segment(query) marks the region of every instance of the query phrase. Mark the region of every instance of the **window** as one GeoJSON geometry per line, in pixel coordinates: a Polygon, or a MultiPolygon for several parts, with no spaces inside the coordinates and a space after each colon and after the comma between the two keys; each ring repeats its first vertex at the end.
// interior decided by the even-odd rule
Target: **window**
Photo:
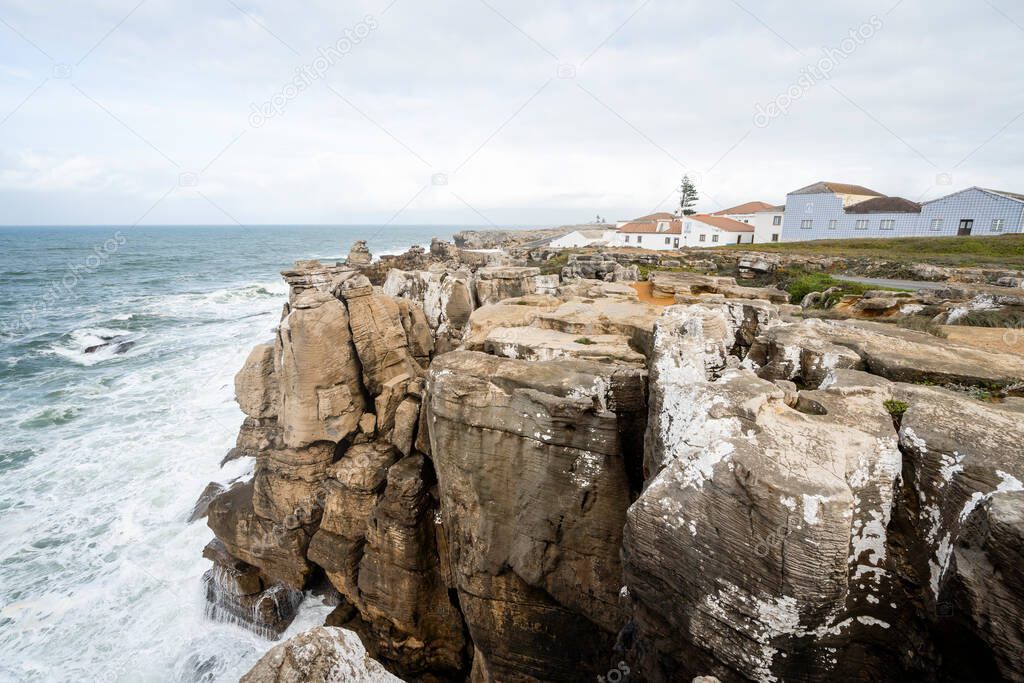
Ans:
{"type": "Polygon", "coordinates": [[[805,219],[801,221],[801,229],[812,229],[813,225],[813,219],[805,219]]]}
{"type": "Polygon", "coordinates": [[[777,233],[773,233],[771,237],[771,241],[774,242],[778,242],[779,240],[779,234],[777,233]]]}
{"type": "Polygon", "coordinates": [[[686,234],[690,234],[692,230],[692,222],[686,222],[684,228],[684,230],[686,234]]]}
{"type": "Polygon", "coordinates": [[[831,219],[829,223],[828,229],[831,230],[837,230],[838,226],[838,219],[831,219]]]}
{"type": "Polygon", "coordinates": [[[778,226],[782,224],[782,216],[774,216],[773,218],[772,225],[774,226],[778,226]]]}
{"type": "Polygon", "coordinates": [[[1004,221],[1003,219],[993,219],[991,225],[991,232],[1003,232],[1004,221]]]}
{"type": "Polygon", "coordinates": [[[673,238],[673,246],[677,248],[679,247],[679,238],[673,238]]]}
{"type": "Polygon", "coordinates": [[[719,235],[717,234],[713,234],[712,237],[712,242],[713,242],[717,243],[719,240],[719,235]]]}
{"type": "Polygon", "coordinates": [[[857,230],[868,230],[869,226],[869,219],[860,219],[856,221],[855,228],[857,230]]]}
{"type": "Polygon", "coordinates": [[[895,219],[881,219],[879,229],[882,230],[895,230],[895,219]]]}
{"type": "Polygon", "coordinates": [[[642,242],[642,235],[638,235],[636,240],[638,244],[642,242]]]}
{"type": "Polygon", "coordinates": [[[665,244],[668,245],[671,243],[671,238],[667,237],[666,237],[664,241],[665,244]]]}
{"type": "Polygon", "coordinates": [[[624,239],[625,242],[628,243],[630,242],[630,236],[628,235],[626,235],[624,239]]]}
{"type": "Polygon", "coordinates": [[[702,233],[702,234],[699,235],[699,241],[701,242],[705,242],[706,238],[706,235],[702,233]]]}
{"type": "Polygon", "coordinates": [[[930,229],[932,231],[941,231],[943,224],[943,218],[934,218],[931,220],[930,229]]]}

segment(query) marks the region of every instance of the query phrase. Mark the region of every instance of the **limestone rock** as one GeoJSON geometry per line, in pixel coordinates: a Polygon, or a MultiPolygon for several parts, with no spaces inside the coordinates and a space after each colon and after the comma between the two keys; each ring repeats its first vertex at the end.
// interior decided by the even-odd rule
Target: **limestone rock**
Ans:
{"type": "Polygon", "coordinates": [[[631,365],[577,361],[531,362],[505,359],[474,352],[455,351],[434,360],[428,383],[431,452],[438,474],[441,511],[455,582],[476,652],[495,680],[533,678],[547,680],[578,676],[582,670],[595,669],[624,620],[617,597],[621,583],[617,548],[640,457],[639,440],[644,420],[644,371],[631,365]],[[518,625],[535,624],[530,630],[518,625]]]}
{"type": "MultiPolygon", "coordinates": [[[[996,670],[988,675],[1006,680],[1024,680],[1024,666],[1019,655],[1024,648],[1021,616],[1024,612],[1023,572],[1024,561],[1024,524],[1024,444],[1021,440],[1024,400],[1010,398],[1003,404],[987,404],[970,397],[936,388],[901,385],[895,395],[908,406],[900,421],[899,441],[908,460],[905,472],[918,513],[910,518],[916,530],[915,545],[923,551],[907,559],[918,582],[925,587],[923,601],[955,642],[970,643],[979,638],[991,652],[976,653],[960,673],[962,677],[981,676],[986,662],[994,655],[996,670]]],[[[950,653],[951,665],[963,657],[950,653]]]]}
{"type": "Polygon", "coordinates": [[[354,270],[344,265],[326,265],[316,260],[298,261],[295,268],[281,274],[289,286],[289,305],[291,305],[304,293],[313,290],[330,294],[343,281],[356,274],[354,270]]]}
{"type": "Polygon", "coordinates": [[[319,293],[303,293],[279,328],[278,337],[281,350],[277,357],[276,371],[281,393],[279,420],[288,446],[299,447],[318,441],[340,441],[355,431],[365,407],[357,357],[349,325],[350,317],[345,305],[330,295],[319,293]]]}
{"type": "Polygon", "coordinates": [[[615,334],[578,337],[574,335],[552,330],[529,327],[500,328],[493,329],[486,337],[484,346],[486,351],[492,355],[530,360],[554,360],[560,358],[575,358],[587,360],[615,360],[644,364],[645,356],[630,347],[628,338],[615,334]]]}
{"type": "Polygon", "coordinates": [[[336,683],[389,682],[398,680],[386,672],[380,665],[362,652],[354,636],[347,635],[341,628],[319,627],[300,634],[274,647],[258,661],[254,667],[240,679],[240,683],[336,683]]]}
{"type": "Polygon", "coordinates": [[[299,524],[315,524],[319,518],[324,479],[334,458],[335,444],[328,442],[320,442],[303,448],[264,451],[257,456],[253,485],[253,507],[256,514],[265,519],[280,523],[289,523],[289,517],[296,517],[299,524]]]}
{"type": "Polygon", "coordinates": [[[540,268],[489,266],[478,270],[475,275],[476,297],[481,305],[493,304],[503,300],[533,294],[552,294],[558,289],[558,275],[540,275],[540,268]]]}
{"type": "Polygon", "coordinates": [[[517,298],[483,306],[475,310],[469,318],[462,341],[466,348],[472,350],[482,350],[487,336],[494,329],[500,327],[519,327],[531,325],[541,312],[554,309],[561,305],[562,301],[552,296],[542,295],[517,298]]]}
{"type": "Polygon", "coordinates": [[[235,395],[240,407],[245,414],[253,418],[275,417],[278,413],[279,393],[275,371],[274,344],[260,344],[253,348],[242,369],[235,377],[235,395]]]}
{"type": "Polygon", "coordinates": [[[889,393],[872,385],[801,393],[801,410],[789,408],[780,389],[743,369],[721,369],[722,332],[712,311],[676,307],[658,323],[652,366],[652,409],[647,441],[648,479],[644,493],[629,511],[623,550],[626,583],[638,630],[637,653],[649,681],[673,680],[726,664],[735,674],[760,680],[831,680],[856,678],[863,666],[880,666],[888,637],[892,567],[887,560],[886,535],[901,458],[893,425],[882,404],[889,393]],[[870,656],[850,643],[872,643],[870,656]]]}
{"type": "Polygon", "coordinates": [[[253,508],[253,482],[244,482],[235,485],[212,500],[208,509],[207,524],[232,556],[261,569],[268,576],[296,588],[303,588],[313,569],[305,556],[310,538],[308,530],[300,524],[276,523],[258,516],[253,508]]]}
{"type": "Polygon", "coordinates": [[[832,368],[864,369],[894,381],[985,386],[1004,386],[1016,384],[1024,377],[1024,358],[1018,355],[991,352],[924,333],[884,324],[862,321],[837,321],[809,319],[799,323],[783,324],[767,328],[750,353],[752,360],[767,368],[760,374],[769,378],[798,379],[809,385],[820,383],[832,368]]]}
{"type": "Polygon", "coordinates": [[[353,244],[349,252],[346,263],[349,266],[361,266],[370,264],[373,260],[372,255],[368,248],[365,240],[356,240],[353,244]]]}
{"type": "Polygon", "coordinates": [[[716,294],[729,298],[752,299],[764,299],[776,303],[788,303],[788,293],[774,288],[757,288],[737,285],[734,279],[729,277],[707,276],[690,273],[662,271],[651,271],[650,279],[654,296],[694,298],[704,294],[716,294]]]}
{"type": "Polygon", "coordinates": [[[402,321],[402,309],[394,298],[366,286],[345,290],[343,294],[350,315],[351,337],[358,354],[358,363],[361,367],[363,383],[371,395],[375,396],[379,394],[384,383],[400,375],[407,374],[412,377],[422,371],[413,356],[406,331],[402,321]]]}

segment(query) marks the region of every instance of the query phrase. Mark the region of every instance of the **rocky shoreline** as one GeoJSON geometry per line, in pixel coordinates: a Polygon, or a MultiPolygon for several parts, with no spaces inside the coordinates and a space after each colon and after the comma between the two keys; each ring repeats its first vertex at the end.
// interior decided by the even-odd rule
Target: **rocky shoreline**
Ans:
{"type": "MultiPolygon", "coordinates": [[[[436,241],[428,249],[377,261],[358,243],[344,265],[304,261],[282,275],[291,289],[275,339],[254,348],[234,384],[245,419],[230,457],[254,457],[253,479],[208,491],[200,508],[215,536],[204,554],[214,562],[206,577],[210,613],[273,637],[285,630],[306,590],[337,606],[326,625],[275,646],[243,680],[248,682],[360,680],[335,627],[354,630],[373,659],[407,681],[779,681],[1024,680],[1024,545],[1024,399],[1015,397],[1024,378],[1024,359],[873,321],[812,319],[781,290],[720,275],[661,270],[665,261],[581,254],[553,263],[537,254],[480,251],[436,241]],[[644,275],[663,305],[641,300],[631,283],[644,275]]],[[[736,262],[746,281],[772,265],[736,262]]]]}

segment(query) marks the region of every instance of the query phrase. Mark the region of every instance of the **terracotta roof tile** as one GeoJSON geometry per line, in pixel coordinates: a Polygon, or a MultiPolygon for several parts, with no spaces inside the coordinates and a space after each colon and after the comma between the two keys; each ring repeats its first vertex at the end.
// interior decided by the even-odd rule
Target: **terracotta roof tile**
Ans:
{"type": "Polygon", "coordinates": [[[715,227],[726,232],[754,232],[754,228],[752,225],[721,216],[702,214],[696,214],[687,218],[715,227]]]}
{"type": "Polygon", "coordinates": [[[658,221],[654,220],[646,221],[637,220],[626,224],[619,228],[619,232],[635,234],[680,234],[682,223],[677,217],[672,220],[658,221]],[[659,231],[658,228],[659,223],[668,223],[668,229],[659,231]]]}
{"type": "Polygon", "coordinates": [[[746,214],[764,211],[774,208],[773,205],[760,201],[752,201],[723,210],[712,213],[711,215],[717,216],[733,214],[746,214]]]}

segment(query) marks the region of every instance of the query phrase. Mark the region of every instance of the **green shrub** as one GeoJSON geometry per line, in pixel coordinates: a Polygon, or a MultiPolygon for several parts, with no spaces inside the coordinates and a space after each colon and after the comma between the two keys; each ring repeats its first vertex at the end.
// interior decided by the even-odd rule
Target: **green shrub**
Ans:
{"type": "Polygon", "coordinates": [[[901,418],[910,406],[905,402],[893,399],[890,399],[883,402],[883,404],[889,414],[895,418],[901,418]]]}
{"type": "Polygon", "coordinates": [[[790,293],[790,303],[799,304],[808,293],[815,292],[821,292],[833,288],[837,288],[837,292],[832,293],[822,304],[821,308],[832,308],[842,297],[850,295],[862,295],[866,292],[874,290],[905,291],[896,289],[863,284],[836,278],[824,272],[818,272],[808,273],[803,271],[795,270],[786,273],[782,279],[783,287],[790,293]]]}
{"type": "Polygon", "coordinates": [[[815,292],[819,292],[824,291],[834,286],[837,281],[826,273],[805,273],[795,278],[788,284],[787,289],[790,295],[790,302],[794,304],[799,304],[808,293],[815,292]]]}
{"type": "Polygon", "coordinates": [[[597,343],[592,340],[586,337],[582,337],[575,340],[575,343],[583,345],[592,345],[597,343]]]}

